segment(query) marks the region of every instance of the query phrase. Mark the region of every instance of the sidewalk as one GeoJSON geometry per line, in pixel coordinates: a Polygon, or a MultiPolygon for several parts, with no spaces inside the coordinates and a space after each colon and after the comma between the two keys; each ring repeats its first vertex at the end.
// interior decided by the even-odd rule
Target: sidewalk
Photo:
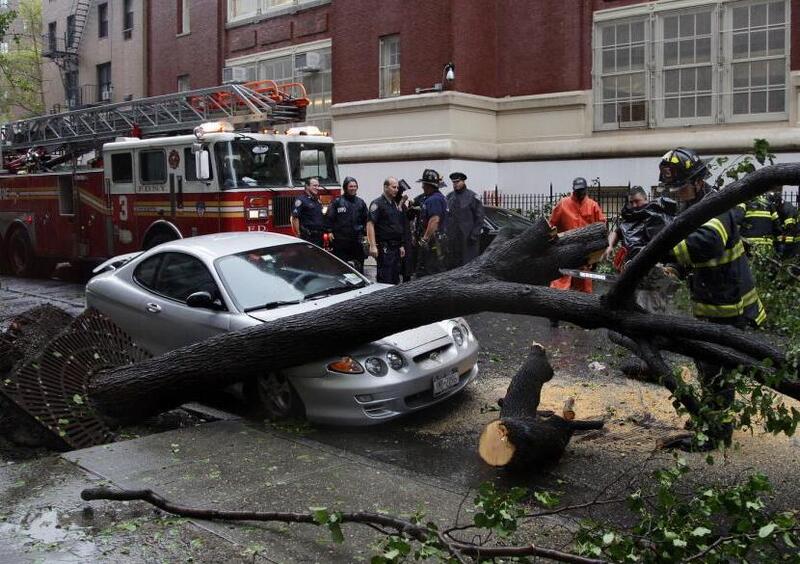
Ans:
{"type": "MultiPolygon", "coordinates": [[[[388,512],[407,515],[422,510],[430,520],[447,524],[457,512],[465,493],[458,485],[444,483],[305,439],[262,428],[242,421],[221,421],[86,449],[43,460],[35,473],[44,483],[38,489],[23,470],[24,464],[0,468],[0,500],[8,513],[0,519],[0,562],[46,562],[149,561],[139,549],[150,540],[151,529],[135,519],[157,513],[143,503],[80,502],[80,489],[100,484],[123,488],[150,488],[177,504],[232,510],[273,510],[302,512],[313,506],[325,506],[333,510],[388,512]],[[77,515],[88,513],[101,520],[109,511],[117,519],[124,517],[122,526],[111,527],[113,534],[128,535],[129,552],[109,547],[83,535],[69,539],[69,530],[76,531],[77,515]],[[49,535],[42,535],[41,519],[50,520],[49,535]],[[23,491],[31,486],[36,493],[24,499],[23,491]]],[[[237,554],[247,561],[284,562],[352,562],[368,560],[378,535],[363,525],[344,525],[345,542],[339,546],[331,542],[327,528],[303,525],[203,522],[192,522],[207,533],[202,541],[191,541],[214,547],[215,558],[207,555],[194,561],[238,561],[237,554]]],[[[187,554],[163,555],[184,560],[187,554]]]]}

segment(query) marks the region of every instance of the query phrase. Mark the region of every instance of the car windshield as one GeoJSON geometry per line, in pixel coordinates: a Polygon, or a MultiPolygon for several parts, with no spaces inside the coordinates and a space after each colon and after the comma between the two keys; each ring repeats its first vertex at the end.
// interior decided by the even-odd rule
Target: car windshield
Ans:
{"type": "Polygon", "coordinates": [[[490,207],[485,207],[485,217],[499,229],[505,227],[511,227],[517,229],[526,229],[532,225],[532,222],[521,216],[506,209],[490,207]]]}
{"type": "Polygon", "coordinates": [[[325,185],[339,185],[332,143],[293,142],[289,142],[288,147],[289,157],[294,186],[302,186],[307,178],[318,177],[320,184],[325,185]]]}
{"type": "Polygon", "coordinates": [[[215,149],[218,173],[222,188],[227,189],[247,187],[259,188],[288,187],[288,177],[283,143],[277,142],[260,141],[249,139],[238,139],[233,141],[216,143],[215,149]]]}
{"type": "Polygon", "coordinates": [[[216,258],[215,268],[235,302],[245,312],[260,309],[268,309],[353,290],[368,285],[366,279],[327,252],[307,243],[292,243],[284,245],[256,249],[216,258]]]}

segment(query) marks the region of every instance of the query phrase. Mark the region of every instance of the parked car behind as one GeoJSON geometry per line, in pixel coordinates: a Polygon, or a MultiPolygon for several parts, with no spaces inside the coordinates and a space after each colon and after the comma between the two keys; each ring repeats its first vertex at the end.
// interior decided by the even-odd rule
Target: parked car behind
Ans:
{"type": "MultiPolygon", "coordinates": [[[[139,346],[156,355],[217,335],[321,308],[390,287],[374,283],[326,251],[294,237],[271,233],[239,233],[200,236],[164,243],[145,252],[112,259],[97,269],[100,273],[89,281],[86,292],[87,305],[104,313],[128,333],[139,346]]],[[[260,406],[268,417],[279,418],[302,414],[316,422],[356,425],[366,425],[385,421],[434,404],[458,393],[477,376],[478,342],[464,319],[455,318],[419,327],[346,351],[339,356],[257,376],[243,383],[247,400],[260,406]]]]}
{"type": "Polygon", "coordinates": [[[494,239],[501,228],[508,227],[522,231],[533,225],[533,222],[527,218],[513,211],[493,206],[484,206],[485,214],[484,225],[481,232],[480,249],[481,254],[489,245],[494,239]]]}

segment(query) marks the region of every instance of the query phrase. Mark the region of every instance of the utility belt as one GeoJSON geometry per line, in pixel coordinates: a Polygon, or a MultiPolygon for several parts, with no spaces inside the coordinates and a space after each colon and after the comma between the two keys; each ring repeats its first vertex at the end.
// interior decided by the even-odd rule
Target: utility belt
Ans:
{"type": "Polygon", "coordinates": [[[404,244],[402,240],[390,240],[386,241],[378,241],[377,244],[380,247],[384,247],[390,249],[396,249],[402,247],[404,244]]]}

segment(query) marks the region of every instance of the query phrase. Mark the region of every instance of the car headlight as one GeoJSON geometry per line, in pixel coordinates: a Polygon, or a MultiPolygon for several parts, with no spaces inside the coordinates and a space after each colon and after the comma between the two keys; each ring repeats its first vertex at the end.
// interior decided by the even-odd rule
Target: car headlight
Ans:
{"type": "Polygon", "coordinates": [[[375,376],[385,376],[388,372],[388,367],[386,363],[379,358],[374,357],[370,357],[364,361],[364,365],[367,371],[371,374],[375,376]]]}
{"type": "Polygon", "coordinates": [[[346,356],[337,361],[331,363],[326,366],[329,371],[347,374],[360,374],[364,372],[364,368],[354,359],[346,356]]]}
{"type": "Polygon", "coordinates": [[[401,369],[404,365],[404,361],[402,356],[397,351],[389,350],[386,355],[389,365],[392,369],[397,370],[401,369]]]}
{"type": "Polygon", "coordinates": [[[462,329],[458,326],[457,326],[452,329],[452,335],[453,339],[458,346],[463,346],[465,339],[464,333],[462,329]]]}

